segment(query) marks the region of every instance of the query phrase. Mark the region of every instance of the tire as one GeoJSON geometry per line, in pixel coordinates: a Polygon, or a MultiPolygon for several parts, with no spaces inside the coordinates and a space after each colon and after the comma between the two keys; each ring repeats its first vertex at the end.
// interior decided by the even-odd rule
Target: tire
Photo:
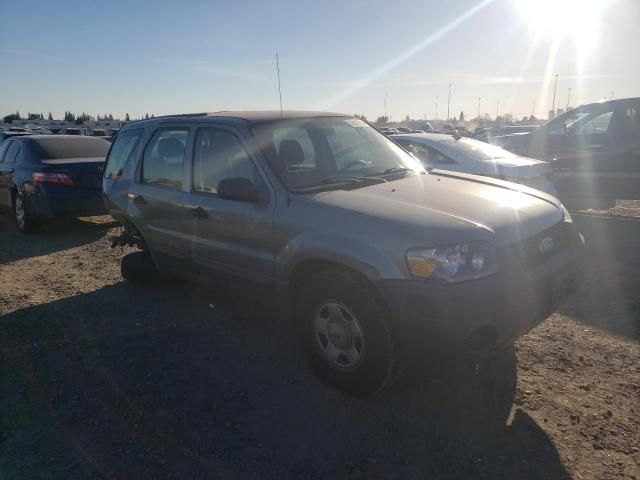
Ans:
{"type": "Polygon", "coordinates": [[[121,261],[121,274],[124,279],[133,283],[150,284],[155,284],[160,282],[160,274],[150,254],[145,251],[139,251],[126,254],[121,261]]]}
{"type": "Polygon", "coordinates": [[[38,222],[27,212],[24,200],[20,194],[16,194],[14,198],[13,205],[14,220],[19,231],[25,234],[33,233],[37,230],[38,222]]]}
{"type": "Polygon", "coordinates": [[[295,314],[297,324],[300,328],[301,341],[311,367],[323,380],[341,390],[357,395],[368,395],[383,389],[390,381],[395,373],[397,348],[390,331],[385,313],[367,285],[345,272],[329,270],[314,274],[300,290],[297,298],[295,314]]]}

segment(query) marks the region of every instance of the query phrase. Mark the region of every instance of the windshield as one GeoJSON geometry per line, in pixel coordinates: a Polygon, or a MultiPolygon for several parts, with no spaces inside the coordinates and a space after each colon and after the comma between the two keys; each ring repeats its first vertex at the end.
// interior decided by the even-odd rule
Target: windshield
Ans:
{"type": "Polygon", "coordinates": [[[285,120],[256,125],[252,130],[260,147],[273,170],[289,190],[302,192],[343,187],[355,188],[379,181],[390,181],[425,170],[420,163],[391,141],[364,122],[358,119],[338,117],[285,120]]]}
{"type": "Polygon", "coordinates": [[[496,146],[485,143],[480,141],[467,138],[461,138],[458,140],[451,139],[451,141],[446,143],[446,145],[457,150],[474,159],[481,161],[486,161],[498,159],[513,158],[517,156],[512,153],[496,146]]]}

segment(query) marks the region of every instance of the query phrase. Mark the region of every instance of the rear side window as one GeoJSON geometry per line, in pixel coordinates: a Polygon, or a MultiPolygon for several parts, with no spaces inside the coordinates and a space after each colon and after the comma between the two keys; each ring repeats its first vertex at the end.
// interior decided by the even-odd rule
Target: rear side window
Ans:
{"type": "Polygon", "coordinates": [[[188,129],[176,129],[169,128],[156,131],[145,151],[142,168],[142,183],[154,185],[177,190],[181,189],[183,169],[184,157],[188,135],[188,129]]]}
{"type": "Polygon", "coordinates": [[[0,163],[4,162],[3,158],[11,142],[7,141],[0,143],[0,163]]]}
{"type": "Polygon", "coordinates": [[[4,158],[4,163],[8,163],[13,164],[20,150],[20,146],[19,142],[15,141],[13,141],[7,151],[4,158]]]}
{"type": "Polygon", "coordinates": [[[143,133],[143,129],[136,129],[123,132],[117,136],[110,152],[105,170],[104,178],[115,180],[122,178],[132,178],[132,168],[134,160],[136,157],[143,133]]]}
{"type": "Polygon", "coordinates": [[[230,132],[224,130],[207,128],[199,130],[196,139],[194,157],[193,190],[199,192],[216,194],[220,181],[227,178],[238,177],[249,178],[254,184],[258,182],[258,175],[255,167],[237,137],[230,132]]]}

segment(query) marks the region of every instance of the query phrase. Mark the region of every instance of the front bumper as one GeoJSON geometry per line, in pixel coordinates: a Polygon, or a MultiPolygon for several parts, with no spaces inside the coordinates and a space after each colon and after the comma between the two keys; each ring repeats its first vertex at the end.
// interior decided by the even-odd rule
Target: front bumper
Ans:
{"type": "Polygon", "coordinates": [[[547,318],[555,309],[563,298],[572,291],[579,276],[582,260],[583,240],[571,223],[562,223],[568,240],[560,251],[531,265],[526,263],[517,249],[509,248],[498,252],[499,272],[486,278],[459,283],[446,284],[435,281],[405,280],[380,280],[377,285],[391,316],[393,329],[406,356],[422,362],[428,354],[440,355],[450,352],[460,352],[471,353],[479,357],[490,356],[509,344],[547,318]]]}

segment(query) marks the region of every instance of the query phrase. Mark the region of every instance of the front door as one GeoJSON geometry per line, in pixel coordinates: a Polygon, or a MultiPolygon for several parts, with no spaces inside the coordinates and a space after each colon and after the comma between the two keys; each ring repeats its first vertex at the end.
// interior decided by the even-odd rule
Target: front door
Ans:
{"type": "Polygon", "coordinates": [[[554,182],[561,198],[570,199],[632,198],[640,194],[639,186],[640,158],[638,140],[640,132],[638,120],[638,105],[627,105],[624,101],[586,107],[566,116],[563,121],[561,135],[550,135],[548,155],[553,160],[554,182]]]}
{"type": "Polygon", "coordinates": [[[275,271],[275,256],[272,236],[273,196],[247,147],[236,134],[226,128],[198,128],[195,138],[192,171],[192,189],[188,197],[192,217],[192,261],[197,268],[208,276],[217,278],[239,280],[241,285],[251,288],[263,288],[266,292],[274,285],[275,271]],[[255,203],[225,199],[218,197],[218,185],[224,178],[248,178],[259,190],[259,200],[255,203]]]}

